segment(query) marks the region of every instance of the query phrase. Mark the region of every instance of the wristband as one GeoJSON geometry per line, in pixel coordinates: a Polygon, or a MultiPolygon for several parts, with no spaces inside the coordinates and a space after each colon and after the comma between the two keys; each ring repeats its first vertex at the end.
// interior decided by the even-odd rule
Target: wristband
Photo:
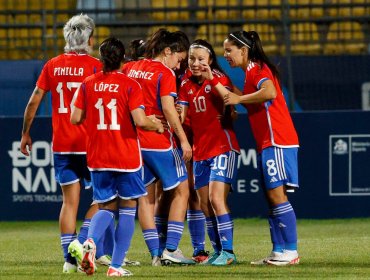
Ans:
{"type": "Polygon", "coordinates": [[[214,87],[219,83],[219,79],[215,76],[213,76],[213,79],[209,80],[209,84],[213,87],[214,87]]]}

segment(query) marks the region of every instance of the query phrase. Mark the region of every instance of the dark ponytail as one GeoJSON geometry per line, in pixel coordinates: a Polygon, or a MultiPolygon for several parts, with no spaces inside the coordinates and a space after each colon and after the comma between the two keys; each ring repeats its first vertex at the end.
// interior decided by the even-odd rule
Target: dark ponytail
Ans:
{"type": "Polygon", "coordinates": [[[250,32],[242,31],[239,31],[231,33],[227,36],[228,41],[232,42],[236,46],[239,48],[243,47],[247,47],[249,49],[248,56],[251,61],[258,62],[261,64],[261,68],[265,64],[268,66],[274,76],[280,81],[280,74],[276,66],[272,63],[263,50],[262,43],[258,34],[256,31],[248,31],[250,32]]]}

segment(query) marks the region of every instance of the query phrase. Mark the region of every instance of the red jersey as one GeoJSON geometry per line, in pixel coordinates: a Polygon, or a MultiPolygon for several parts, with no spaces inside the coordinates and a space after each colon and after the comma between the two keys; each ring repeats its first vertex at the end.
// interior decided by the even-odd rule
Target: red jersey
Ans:
{"type": "Polygon", "coordinates": [[[79,90],[75,105],[78,108],[85,110],[86,116],[85,124],[86,123],[88,139],[87,150],[87,163],[90,170],[133,172],[141,168],[142,164],[141,152],[135,127],[131,118],[131,111],[138,108],[144,108],[142,91],[139,84],[122,73],[117,71],[114,71],[106,74],[100,72],[85,79],[79,90]]]}
{"type": "Polygon", "coordinates": [[[85,125],[75,126],[70,123],[71,105],[75,99],[74,95],[82,82],[85,78],[101,70],[102,66],[99,60],[86,54],[79,54],[72,52],[57,56],[46,63],[37,81],[37,87],[45,91],[51,91],[52,109],[52,119],[53,135],[52,139],[53,147],[53,152],[60,154],[86,154],[86,130],[85,125]]]}
{"type": "MultiPolygon", "coordinates": [[[[176,78],[175,73],[161,62],[154,60],[144,59],[134,63],[129,71],[128,76],[139,82],[143,90],[145,110],[147,115],[163,115],[161,103],[161,97],[166,96],[171,96],[175,99],[177,97],[176,84],[176,78]]],[[[152,131],[146,131],[138,128],[138,133],[142,150],[166,151],[172,149],[173,145],[173,136],[171,132],[167,130],[162,134],[152,131]]]]}
{"type": "MultiPolygon", "coordinates": [[[[240,150],[234,130],[231,126],[223,127],[218,117],[224,113],[224,103],[222,98],[216,90],[211,86],[207,80],[202,83],[204,84],[199,84],[191,79],[185,79],[181,85],[179,93],[179,103],[188,106],[188,115],[190,120],[190,124],[193,132],[193,155],[195,161],[205,160],[210,158],[232,150],[238,152],[240,150]]],[[[218,78],[220,83],[231,90],[232,86],[230,79],[222,73],[214,69],[211,73],[218,78]]]]}
{"type": "Polygon", "coordinates": [[[137,62],[135,61],[128,61],[127,63],[126,61],[122,67],[122,73],[126,74],[127,75],[133,64],[137,62]]]}
{"type": "Polygon", "coordinates": [[[277,94],[276,98],[270,101],[258,104],[246,104],[245,106],[248,111],[248,115],[252,130],[257,146],[257,150],[259,153],[263,149],[271,146],[275,146],[283,148],[294,147],[299,147],[298,137],[291,118],[284,96],[277,79],[273,76],[271,71],[265,63],[261,69],[260,65],[254,62],[250,62],[247,68],[243,94],[250,94],[255,92],[260,89],[262,83],[267,80],[271,80],[276,88],[277,94]]]}

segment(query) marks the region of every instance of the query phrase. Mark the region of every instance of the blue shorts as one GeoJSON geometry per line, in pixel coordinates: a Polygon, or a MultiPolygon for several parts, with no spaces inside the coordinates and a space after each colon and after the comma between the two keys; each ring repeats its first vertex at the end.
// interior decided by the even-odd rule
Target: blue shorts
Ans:
{"type": "Polygon", "coordinates": [[[262,178],[261,182],[266,189],[273,189],[283,185],[290,188],[295,188],[299,187],[298,182],[298,148],[289,148],[269,147],[262,150],[261,154],[258,155],[258,167],[262,174],[262,178]]]}
{"type": "Polygon", "coordinates": [[[239,155],[233,151],[228,152],[224,153],[206,160],[196,161],[193,163],[194,183],[194,188],[197,190],[204,186],[208,185],[210,181],[217,181],[226,183],[231,185],[231,187],[236,184],[237,176],[237,171],[238,159],[239,155]]]}
{"type": "Polygon", "coordinates": [[[90,172],[87,167],[86,155],[82,154],[59,154],[53,153],[54,160],[55,176],[56,181],[62,186],[69,185],[77,182],[82,180],[86,188],[91,187],[91,179],[90,172]]]}
{"type": "Polygon", "coordinates": [[[160,179],[162,183],[163,189],[165,191],[170,190],[178,186],[181,182],[185,181],[188,177],[184,160],[182,158],[182,154],[181,150],[177,148],[169,151],[160,152],[152,151],[142,151],[143,158],[144,162],[144,182],[145,186],[147,186],[155,181],[155,180],[160,179]]]}
{"type": "Polygon", "coordinates": [[[92,182],[93,188],[93,198],[95,202],[102,203],[107,202],[113,200],[118,196],[122,199],[126,200],[138,198],[147,194],[145,187],[143,183],[142,168],[135,172],[128,172],[106,171],[91,171],[92,182]]]}

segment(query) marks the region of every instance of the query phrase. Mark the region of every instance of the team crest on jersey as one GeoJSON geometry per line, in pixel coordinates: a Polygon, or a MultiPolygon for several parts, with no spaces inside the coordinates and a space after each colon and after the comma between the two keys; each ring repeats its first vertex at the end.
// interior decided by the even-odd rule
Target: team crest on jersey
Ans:
{"type": "Polygon", "coordinates": [[[204,90],[206,93],[210,93],[211,91],[211,85],[206,85],[204,90]]]}

